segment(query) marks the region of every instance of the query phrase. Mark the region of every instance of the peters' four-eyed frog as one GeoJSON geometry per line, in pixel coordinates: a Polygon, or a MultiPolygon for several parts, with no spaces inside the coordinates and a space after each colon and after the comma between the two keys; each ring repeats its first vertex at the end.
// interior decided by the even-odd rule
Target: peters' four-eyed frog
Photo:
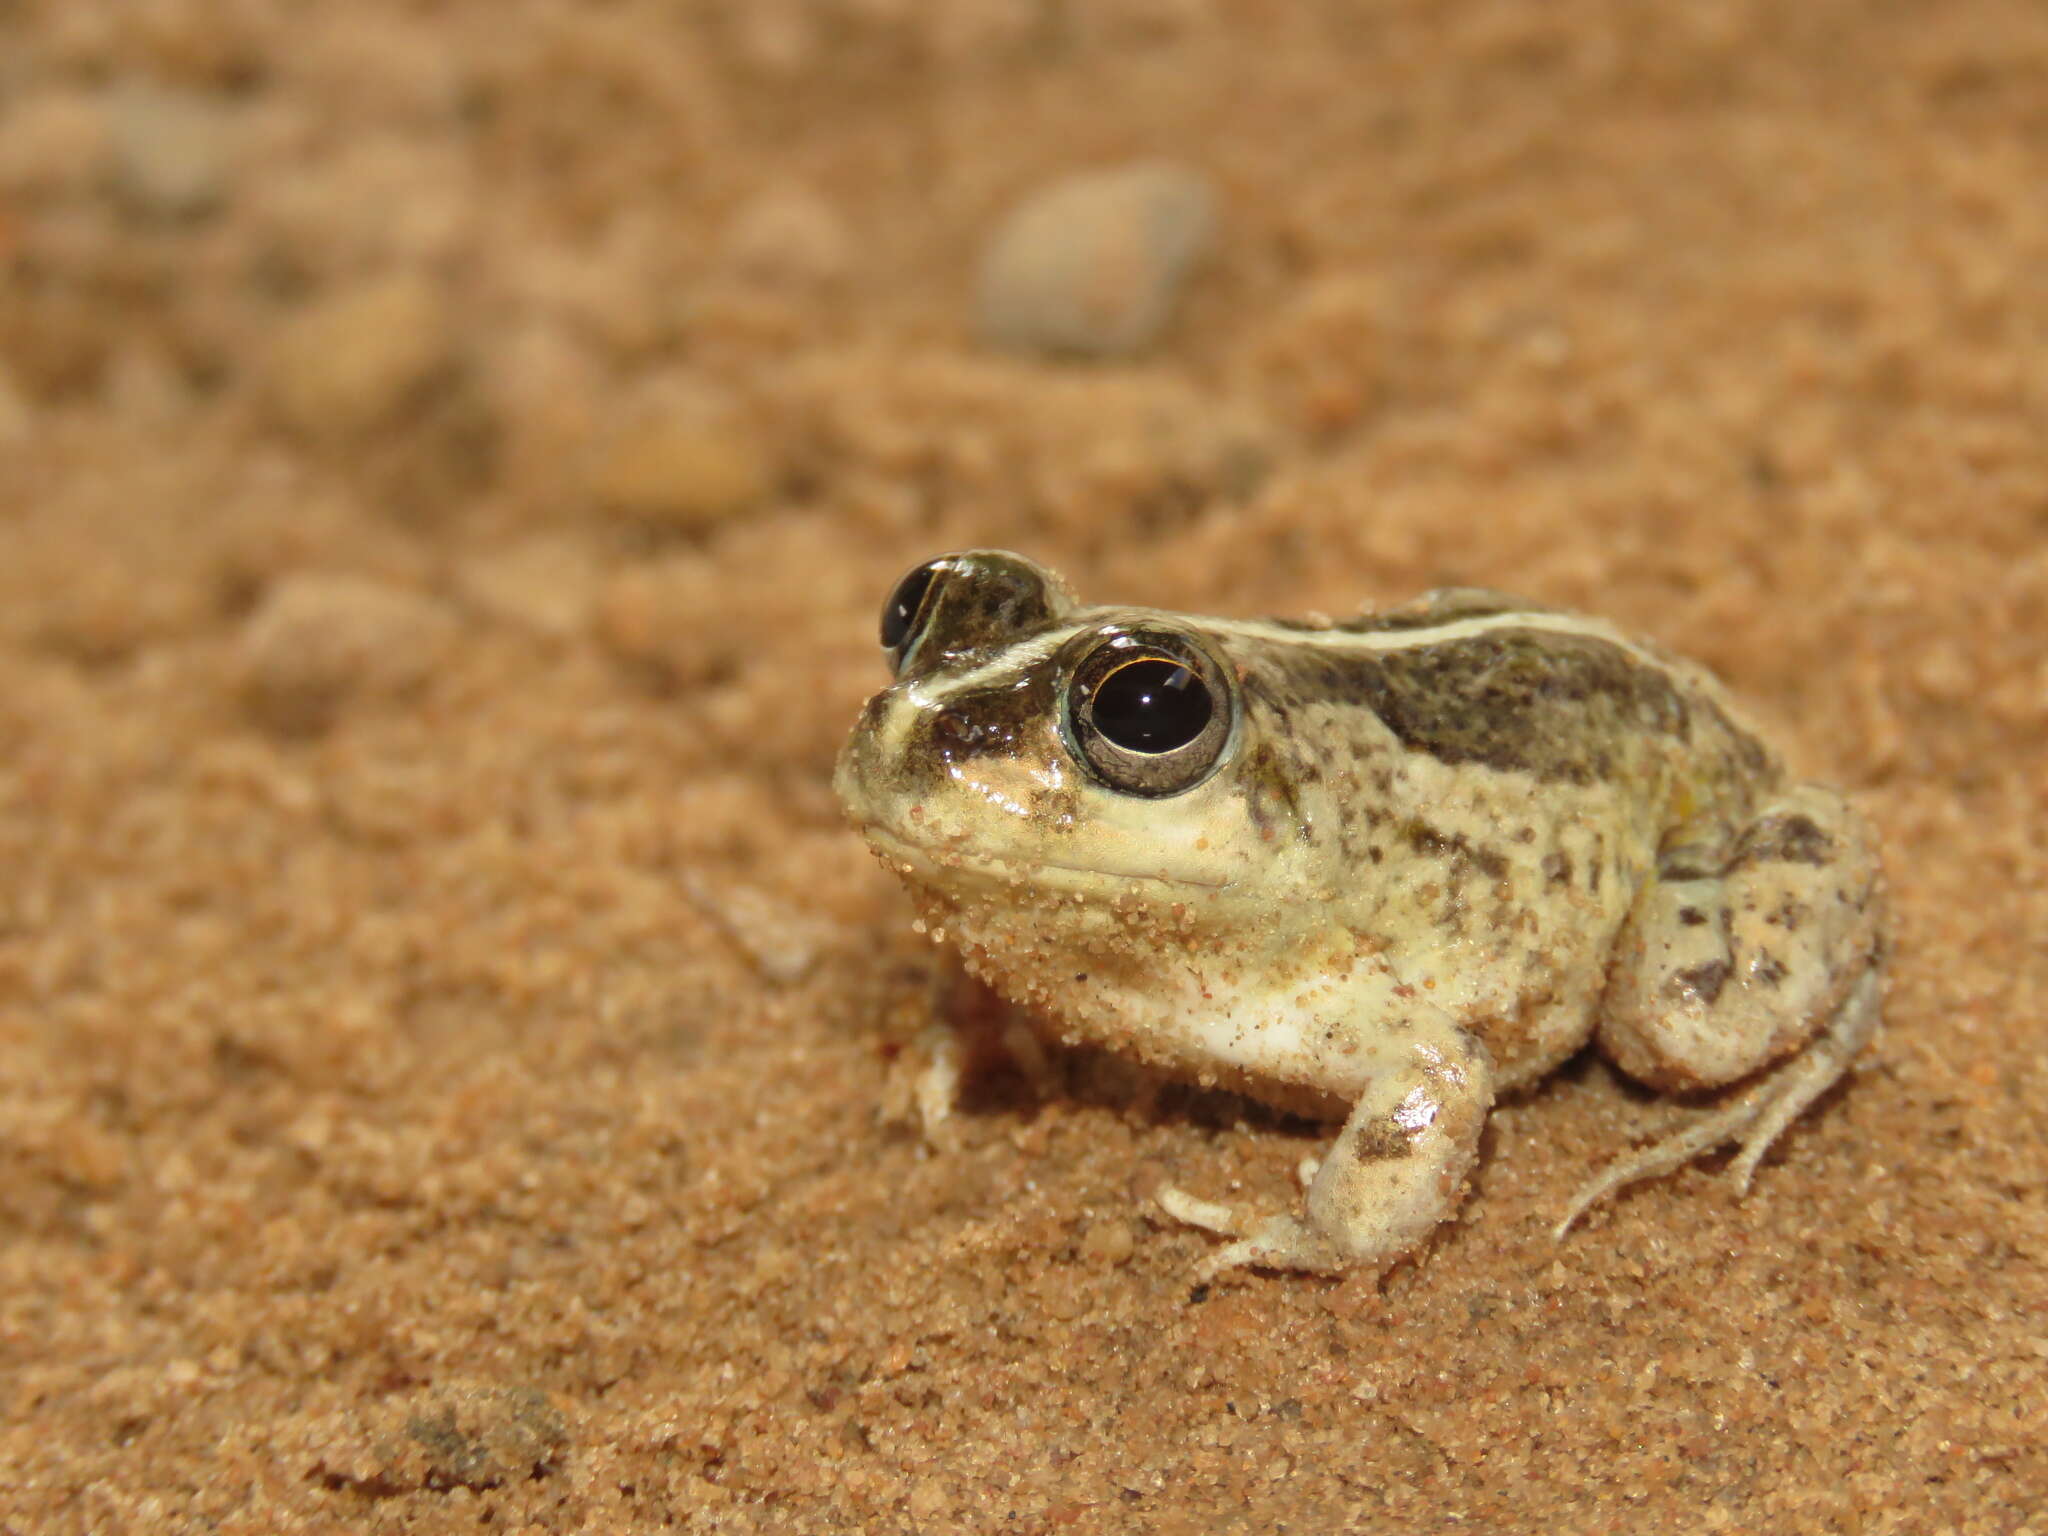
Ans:
{"type": "MultiPolygon", "coordinates": [[[[1419,1244],[1458,1205],[1490,1106],[1594,1040],[1626,1073],[1665,1091],[1754,1082],[1668,1139],[1621,1159],[1579,1194],[1564,1224],[1613,1189],[1738,1141],[1732,1176],[1742,1190],[1775,1137],[1848,1069],[1878,1023],[1884,943],[1881,871],[1870,826],[1834,791],[1792,781],[1706,673],[1593,619],[1464,588],[1337,624],[1214,619],[1130,606],[1081,606],[1058,577],[1018,555],[978,549],[922,564],[886,600],[881,631],[895,680],[868,702],[839,761],[836,786],[860,831],[975,975],[1075,1040],[1344,1124],[1307,1177],[1302,1211],[1253,1219],[1171,1188],[1159,1196],[1168,1214],[1234,1238],[1205,1264],[1332,1272],[1383,1265],[1419,1244]]],[[[942,1117],[950,1081],[924,1102],[942,1117]]]]}

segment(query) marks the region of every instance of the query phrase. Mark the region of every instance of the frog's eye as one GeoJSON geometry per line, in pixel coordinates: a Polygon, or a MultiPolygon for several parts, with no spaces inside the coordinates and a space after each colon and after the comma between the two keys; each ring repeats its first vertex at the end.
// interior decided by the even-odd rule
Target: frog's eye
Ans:
{"type": "Polygon", "coordinates": [[[1232,698],[1221,669],[1192,642],[1169,632],[1113,633],[1085,654],[1073,672],[1068,694],[1067,721],[1071,741],[1087,768],[1108,787],[1127,793],[1153,797],[1177,794],[1204,780],[1221,759],[1231,730],[1232,698]]]}
{"type": "Polygon", "coordinates": [[[949,557],[930,561],[918,567],[903,577],[884,604],[880,622],[880,641],[888,655],[893,672],[900,674],[904,663],[922,631],[935,579],[953,563],[949,557]]]}
{"type": "Polygon", "coordinates": [[[1004,647],[1044,629],[1072,605],[1072,598],[1058,578],[1024,557],[998,550],[966,550],[940,556],[914,568],[898,582],[883,606],[878,633],[895,677],[944,669],[971,657],[987,658],[1004,647]]]}

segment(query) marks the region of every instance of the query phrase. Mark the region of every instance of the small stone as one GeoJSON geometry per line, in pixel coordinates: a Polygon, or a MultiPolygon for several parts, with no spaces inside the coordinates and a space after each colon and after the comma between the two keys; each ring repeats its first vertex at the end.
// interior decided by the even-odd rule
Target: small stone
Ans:
{"type": "Polygon", "coordinates": [[[825,287],[842,277],[848,265],[852,239],[835,209],[813,189],[793,184],[763,190],[737,212],[724,234],[724,258],[736,276],[763,286],[792,289],[825,287]]]}
{"type": "Polygon", "coordinates": [[[324,437],[355,437],[391,419],[449,364],[451,345],[445,305],[435,286],[415,274],[400,273],[372,279],[328,296],[293,318],[280,338],[275,355],[275,382],[278,404],[289,422],[306,434],[324,437]]]}
{"type": "Polygon", "coordinates": [[[770,494],[772,477],[766,451],[755,433],[737,420],[704,418],[686,410],[649,415],[622,425],[597,459],[590,489],[596,501],[615,515],[658,532],[697,533],[753,508],[770,494]]]}
{"type": "Polygon", "coordinates": [[[464,1386],[434,1388],[403,1425],[408,1450],[420,1455],[425,1467],[418,1486],[486,1490],[543,1476],[559,1461],[569,1442],[568,1426],[559,1409],[538,1389],[464,1386]]]}
{"type": "Polygon", "coordinates": [[[466,564],[457,575],[462,595],[479,609],[499,619],[551,637],[567,637],[587,626],[596,601],[598,575],[593,557],[584,545],[566,538],[542,535],[466,564]]]}
{"type": "Polygon", "coordinates": [[[1084,1257],[1101,1264],[1118,1265],[1125,1263],[1133,1256],[1136,1246],[1135,1238],[1129,1223],[1119,1220],[1102,1220],[1090,1225],[1080,1242],[1080,1250],[1084,1257]]]}
{"type": "Polygon", "coordinates": [[[1066,178],[1024,199],[1003,221],[984,254],[977,292],[977,328],[984,341],[1009,350],[1105,357],[1134,354],[1155,339],[1169,321],[1188,278],[1215,243],[1216,195],[1208,177],[1175,163],[1147,161],[1066,178]]]}
{"type": "Polygon", "coordinates": [[[603,369],[588,344],[568,327],[541,322],[490,339],[478,370],[500,433],[499,451],[503,481],[535,505],[559,504],[574,472],[564,467],[578,463],[596,437],[604,412],[603,369]]]}
{"type": "Polygon", "coordinates": [[[399,699],[417,689],[438,667],[455,639],[456,623],[444,606],[427,596],[355,576],[307,574],[281,580],[248,620],[244,635],[245,694],[250,708],[267,726],[286,734],[314,734],[326,728],[345,705],[356,699],[399,699]]]}
{"type": "Polygon", "coordinates": [[[117,95],[112,116],[112,151],[116,188],[140,211],[166,218],[198,215],[218,205],[225,191],[228,161],[228,123],[217,101],[196,93],[138,86],[117,95]]]}

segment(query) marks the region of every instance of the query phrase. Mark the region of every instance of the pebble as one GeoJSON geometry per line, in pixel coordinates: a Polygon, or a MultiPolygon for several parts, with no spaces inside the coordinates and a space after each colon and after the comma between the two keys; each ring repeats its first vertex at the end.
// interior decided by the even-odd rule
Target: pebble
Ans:
{"type": "Polygon", "coordinates": [[[464,1385],[437,1385],[422,1396],[403,1427],[409,1455],[400,1460],[409,1472],[413,1456],[424,1471],[416,1485],[427,1488],[467,1488],[477,1493],[536,1476],[536,1468],[559,1461],[571,1435],[561,1411],[538,1388],[464,1385]]]}
{"type": "Polygon", "coordinates": [[[289,422],[307,435],[322,437],[356,437],[388,421],[448,365],[451,357],[451,339],[445,304],[436,286],[414,273],[397,273],[370,279],[325,296],[290,320],[278,341],[273,361],[277,404],[289,422]]]}
{"type": "Polygon", "coordinates": [[[1108,1265],[1118,1265],[1127,1262],[1136,1251],[1136,1240],[1129,1224],[1119,1220],[1108,1219],[1094,1222],[1086,1230],[1079,1245],[1081,1253],[1091,1260],[1108,1265]]]}
{"type": "Polygon", "coordinates": [[[615,516],[659,533],[698,533],[752,509],[770,494],[773,478],[767,453],[757,434],[737,420],[704,417],[685,409],[654,414],[621,424],[596,458],[590,488],[594,500],[615,516]]]}
{"type": "Polygon", "coordinates": [[[243,637],[245,697],[252,711],[262,723],[285,735],[315,734],[327,728],[347,705],[358,700],[394,700],[413,692],[437,669],[455,640],[457,627],[451,612],[431,597],[358,576],[315,573],[289,576],[278,582],[247,622],[243,637]]]}
{"type": "Polygon", "coordinates": [[[595,605],[599,580],[595,562],[585,545],[560,536],[538,535],[499,551],[478,557],[460,568],[457,579],[462,596],[485,614],[551,638],[568,638],[588,626],[595,605]]]}
{"type": "Polygon", "coordinates": [[[227,184],[229,135],[227,120],[216,100],[198,93],[137,86],[116,94],[112,116],[112,158],[116,187],[132,206],[145,213],[170,218],[196,216],[219,205],[227,184]]]}
{"type": "Polygon", "coordinates": [[[736,276],[763,286],[787,289],[823,288],[842,278],[848,266],[853,240],[835,208],[814,190],[794,183],[763,190],[742,206],[724,231],[723,252],[726,263],[736,276]]]}
{"type": "Polygon", "coordinates": [[[610,402],[605,398],[604,371],[590,344],[564,324],[537,321],[488,337],[476,371],[499,433],[500,481],[528,506],[558,506],[580,488],[581,465],[598,436],[610,402]]]}
{"type": "Polygon", "coordinates": [[[1144,161],[1069,177],[1029,195],[1006,216],[983,254],[976,299],[976,331],[990,345],[1019,352],[1111,357],[1136,354],[1154,340],[1169,322],[1188,278],[1215,245],[1217,198],[1211,181],[1198,171],[1168,161],[1144,161]]]}

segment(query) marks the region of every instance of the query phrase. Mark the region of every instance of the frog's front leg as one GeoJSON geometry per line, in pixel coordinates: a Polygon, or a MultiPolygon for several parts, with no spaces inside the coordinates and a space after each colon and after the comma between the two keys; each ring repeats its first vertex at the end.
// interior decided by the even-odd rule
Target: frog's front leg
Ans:
{"type": "Polygon", "coordinates": [[[1038,1036],[1017,1012],[968,971],[956,950],[943,949],[928,983],[930,1021],[919,1033],[904,1064],[908,1074],[908,1106],[889,1115],[893,1119],[915,1118],[927,1145],[937,1150],[952,1150],[959,1140],[953,1114],[974,1060],[1001,1055],[1019,1068],[1042,1098],[1051,1096],[1057,1075],[1038,1036]]]}
{"type": "Polygon", "coordinates": [[[1463,1029],[1446,1023],[1401,1036],[1401,1048],[1386,1050],[1335,1141],[1312,1168],[1302,1215],[1277,1215],[1246,1225],[1226,1209],[1170,1187],[1159,1192],[1159,1205],[1171,1217],[1237,1238],[1207,1258],[1198,1271],[1203,1280],[1234,1267],[1253,1266],[1327,1274],[1384,1266],[1418,1245],[1458,1205],[1492,1099],[1492,1065],[1484,1046],[1463,1029]]]}

